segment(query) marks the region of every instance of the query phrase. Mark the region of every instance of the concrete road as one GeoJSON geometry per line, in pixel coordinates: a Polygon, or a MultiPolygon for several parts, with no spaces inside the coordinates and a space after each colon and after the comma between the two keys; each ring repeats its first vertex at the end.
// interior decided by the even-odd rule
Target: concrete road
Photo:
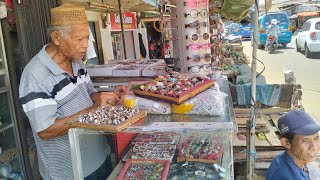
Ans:
{"type": "MultiPolygon", "coordinates": [[[[303,97],[302,95],[303,100],[302,101],[303,105],[308,113],[311,113],[320,123],[320,57],[318,54],[316,58],[310,59],[306,58],[303,53],[296,52],[295,45],[295,37],[293,37],[292,42],[285,48],[279,48],[275,54],[270,54],[263,50],[258,50],[257,54],[257,58],[264,63],[266,68],[262,75],[263,75],[267,84],[278,83],[284,83],[284,79],[283,68],[285,65],[290,63],[294,65],[295,71],[295,75],[298,83],[302,85],[303,97]]],[[[252,49],[250,41],[243,41],[244,49],[244,53],[251,58],[252,56],[252,49]]],[[[261,71],[263,67],[260,63],[258,63],[257,72],[261,71]]]]}

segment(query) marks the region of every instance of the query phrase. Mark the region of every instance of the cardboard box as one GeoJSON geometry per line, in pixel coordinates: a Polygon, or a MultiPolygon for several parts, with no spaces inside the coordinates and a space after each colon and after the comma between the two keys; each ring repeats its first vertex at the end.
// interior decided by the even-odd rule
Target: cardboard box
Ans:
{"type": "Polygon", "coordinates": [[[114,69],[113,69],[112,73],[114,77],[140,77],[142,74],[142,70],[148,66],[149,65],[121,65],[114,69]]]}

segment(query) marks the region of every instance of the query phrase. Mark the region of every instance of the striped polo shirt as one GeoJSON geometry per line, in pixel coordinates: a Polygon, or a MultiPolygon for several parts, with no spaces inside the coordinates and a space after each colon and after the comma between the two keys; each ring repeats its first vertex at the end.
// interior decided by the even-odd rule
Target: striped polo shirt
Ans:
{"type": "MultiPolygon", "coordinates": [[[[94,90],[93,84],[88,74],[82,61],[72,61],[72,66],[74,74],[73,78],[64,71],[50,58],[45,49],[47,46],[46,44],[39,53],[28,63],[23,72],[20,83],[19,92],[20,99],[24,110],[30,122],[32,128],[35,141],[37,147],[40,175],[46,180],[73,180],[73,175],[69,140],[67,135],[60,136],[49,140],[42,140],[37,133],[46,129],[53,125],[56,119],[60,119],[74,114],[93,105],[93,103],[90,97],[94,90]]],[[[110,152],[110,148],[104,136],[95,134],[85,135],[79,135],[80,148],[83,171],[83,178],[89,175],[101,166],[110,152]]]]}

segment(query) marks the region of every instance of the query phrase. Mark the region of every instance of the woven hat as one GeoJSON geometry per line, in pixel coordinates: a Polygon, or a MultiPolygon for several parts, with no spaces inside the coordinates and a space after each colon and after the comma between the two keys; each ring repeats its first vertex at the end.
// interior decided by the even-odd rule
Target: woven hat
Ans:
{"type": "Polygon", "coordinates": [[[83,24],[88,23],[88,21],[85,12],[85,8],[82,6],[78,6],[66,3],[58,7],[54,8],[51,9],[51,26],[64,26],[78,24],[83,24]]]}

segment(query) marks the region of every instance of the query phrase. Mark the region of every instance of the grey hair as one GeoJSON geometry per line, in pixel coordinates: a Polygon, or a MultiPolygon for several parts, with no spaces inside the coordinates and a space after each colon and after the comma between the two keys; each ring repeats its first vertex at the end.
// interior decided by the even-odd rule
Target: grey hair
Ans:
{"type": "Polygon", "coordinates": [[[65,38],[69,37],[69,35],[71,32],[71,26],[50,26],[48,29],[48,35],[51,39],[51,34],[55,31],[59,32],[62,37],[65,38]]]}

